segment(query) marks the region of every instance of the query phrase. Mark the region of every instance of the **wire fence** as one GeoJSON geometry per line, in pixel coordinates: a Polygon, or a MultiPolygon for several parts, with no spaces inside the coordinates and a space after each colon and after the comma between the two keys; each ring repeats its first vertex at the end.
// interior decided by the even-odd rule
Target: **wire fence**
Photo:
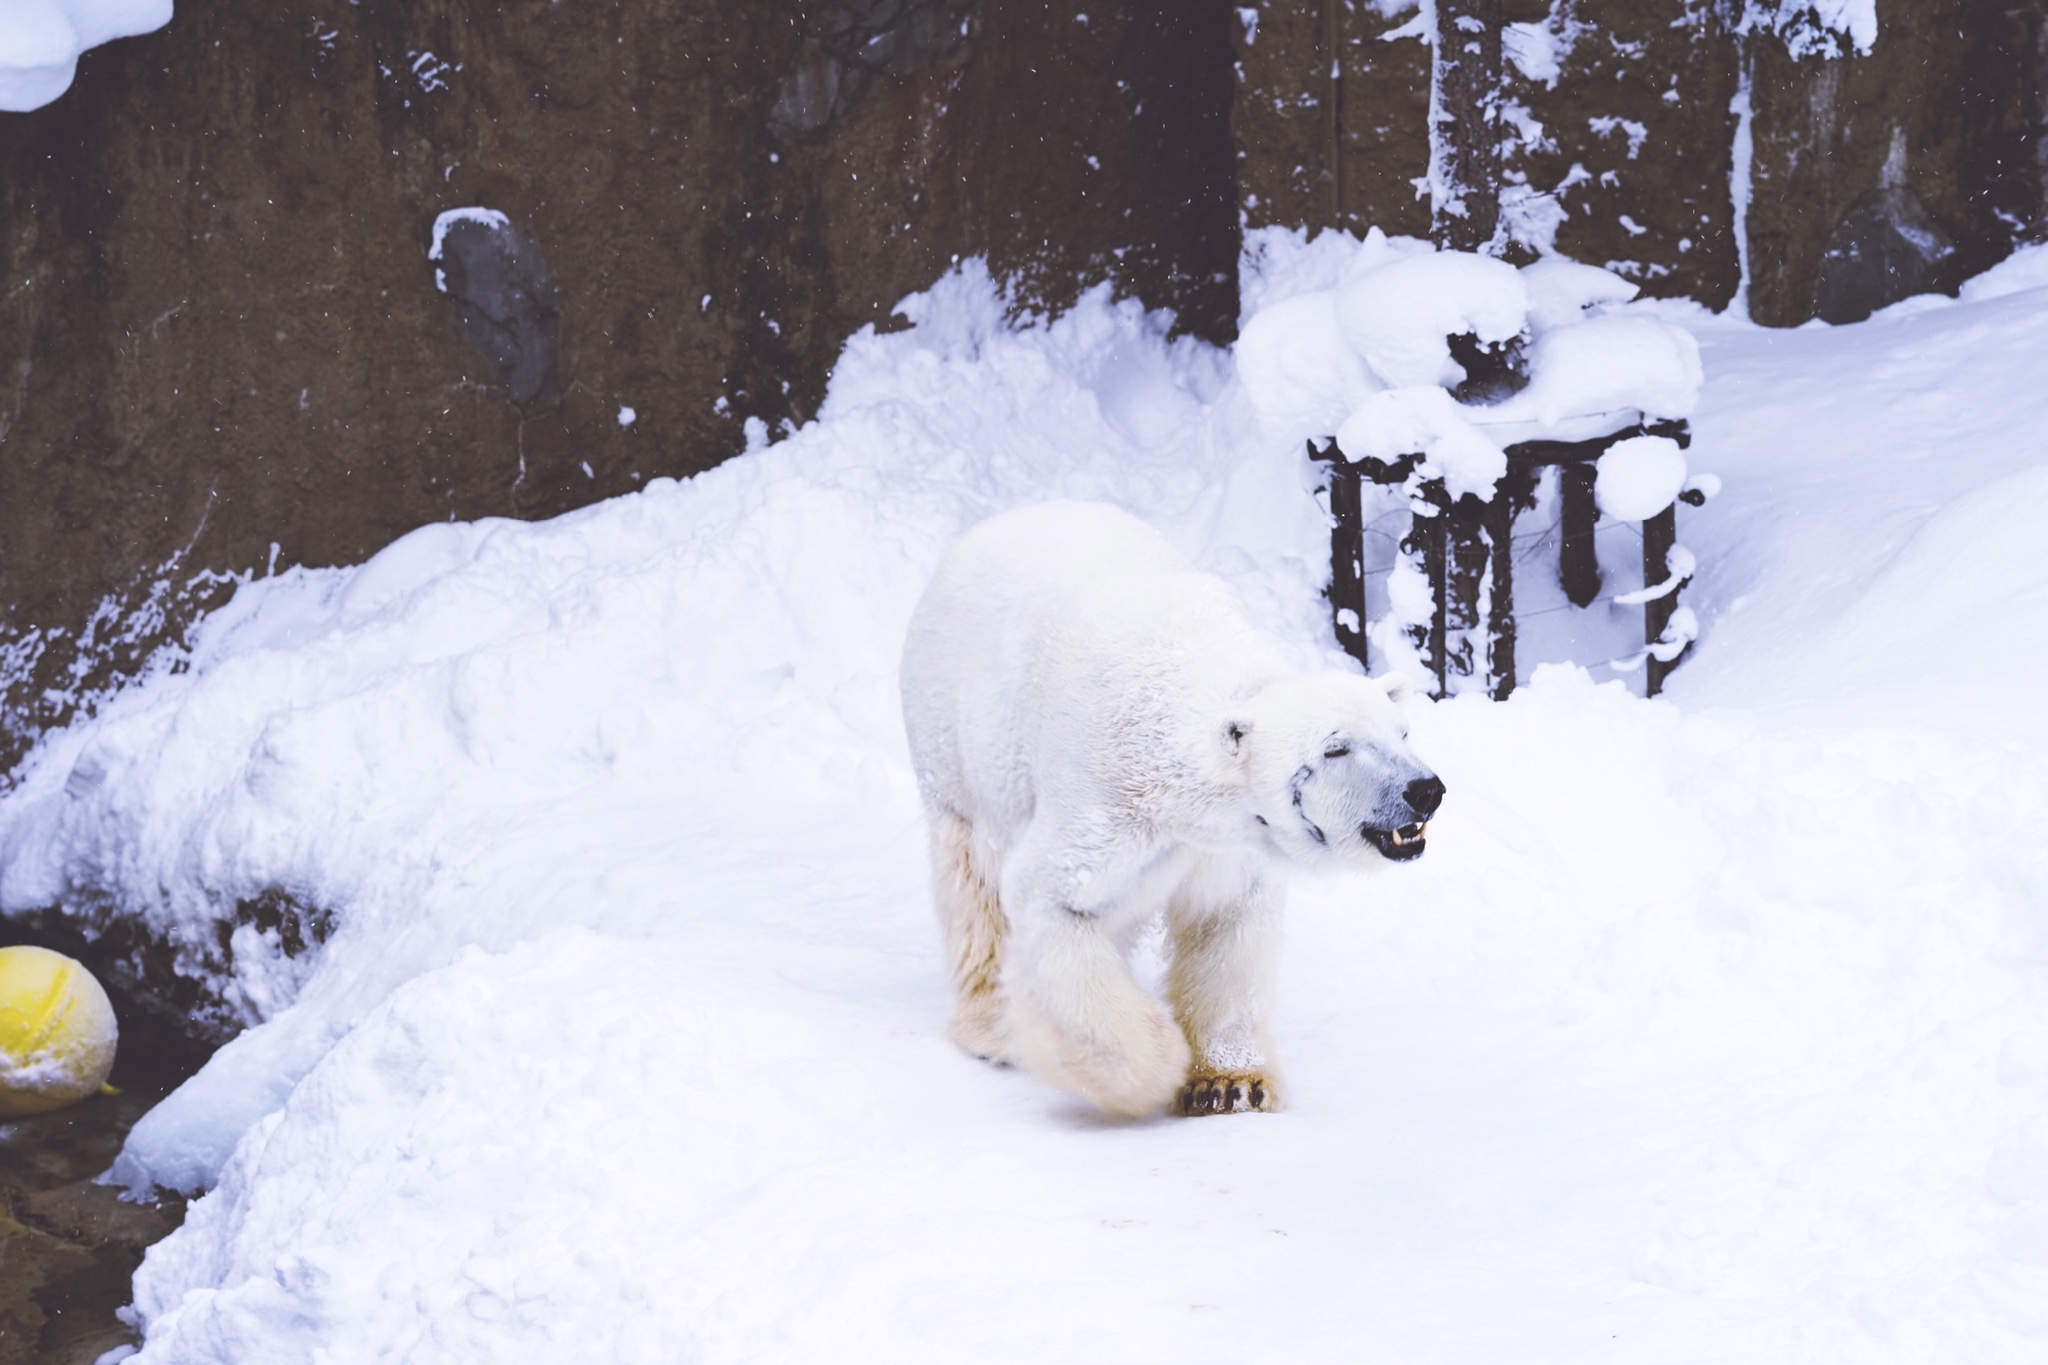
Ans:
{"type": "MultiPolygon", "coordinates": [[[[1511,556],[1518,568],[1528,565],[1546,548],[1555,549],[1562,526],[1561,514],[1537,530],[1511,535],[1511,556]]],[[[1368,540],[1376,539],[1388,547],[1390,561],[1399,554],[1402,535],[1385,529],[1385,523],[1399,521],[1404,532],[1410,515],[1406,508],[1394,507],[1365,523],[1362,529],[1368,540]]],[[[1569,610],[1588,610],[1633,589],[1603,592],[1584,607],[1568,603],[1514,613],[1517,620],[1534,619],[1569,610]]],[[[1601,519],[1594,525],[1594,534],[1619,531],[1641,544],[1640,528],[1634,524],[1614,519],[1601,519]]],[[[1395,565],[1390,562],[1383,567],[1363,569],[1362,578],[1369,583],[1390,577],[1395,565]]]]}

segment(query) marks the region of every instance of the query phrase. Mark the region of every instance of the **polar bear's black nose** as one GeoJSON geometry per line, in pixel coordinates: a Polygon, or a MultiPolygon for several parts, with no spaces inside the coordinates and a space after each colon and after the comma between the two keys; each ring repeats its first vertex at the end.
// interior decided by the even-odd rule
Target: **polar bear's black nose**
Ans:
{"type": "Polygon", "coordinates": [[[1404,791],[1404,799],[1420,818],[1426,820],[1437,810],[1445,793],[1445,786],[1438,777],[1432,775],[1409,782],[1404,791]]]}

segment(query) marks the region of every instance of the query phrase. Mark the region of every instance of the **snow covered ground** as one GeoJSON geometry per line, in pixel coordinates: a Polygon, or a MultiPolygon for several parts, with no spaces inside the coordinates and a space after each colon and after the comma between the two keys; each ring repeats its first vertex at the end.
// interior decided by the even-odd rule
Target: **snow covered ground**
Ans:
{"type": "MultiPolygon", "coordinates": [[[[1370,878],[1297,884],[1278,1026],[1293,1108],[1279,1115],[1112,1124],[1028,1076],[968,1060],[941,1038],[946,998],[893,682],[909,607],[946,540],[992,510],[1057,495],[1120,502],[1230,580],[1304,663],[1335,658],[1318,596],[1328,545],[1299,446],[1248,402],[1229,359],[1097,294],[1057,323],[1012,329],[974,267],[906,305],[917,328],[850,342],[819,420],[771,449],[550,523],[427,527],[356,570],[296,571],[250,585],[203,630],[187,672],[163,671],[42,747],[0,806],[0,908],[107,895],[202,945],[213,907],[275,887],[335,912],[337,931],[317,956],[288,961],[252,927],[236,938],[239,1000],[259,1021],[134,1131],[121,1177],[212,1189],[137,1276],[144,1361],[405,1360],[1348,1361],[2032,1361],[2048,1353],[2048,740],[2036,679],[2048,657],[2048,394],[2034,377],[2048,334],[2048,257],[2021,257],[1956,303],[1911,301],[1857,327],[1774,332],[1661,305],[1700,339],[1707,379],[1690,464],[1724,478],[1723,496],[1681,517],[1704,635],[1662,702],[1641,701],[1606,668],[1548,667],[1509,702],[1417,704],[1413,742],[1450,786],[1426,859],[1370,878]]],[[[1247,296],[1263,303],[1327,284],[1336,241],[1265,241],[1247,296]]],[[[1615,611],[1582,656],[1596,666],[1627,615],[1615,611]]]]}

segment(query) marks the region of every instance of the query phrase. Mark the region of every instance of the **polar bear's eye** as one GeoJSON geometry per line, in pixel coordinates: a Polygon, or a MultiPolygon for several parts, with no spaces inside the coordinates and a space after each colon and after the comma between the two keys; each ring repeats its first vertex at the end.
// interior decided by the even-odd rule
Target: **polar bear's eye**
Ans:
{"type": "Polygon", "coordinates": [[[1344,744],[1335,744],[1326,748],[1323,755],[1324,759],[1334,759],[1347,756],[1351,751],[1349,746],[1344,744]]]}

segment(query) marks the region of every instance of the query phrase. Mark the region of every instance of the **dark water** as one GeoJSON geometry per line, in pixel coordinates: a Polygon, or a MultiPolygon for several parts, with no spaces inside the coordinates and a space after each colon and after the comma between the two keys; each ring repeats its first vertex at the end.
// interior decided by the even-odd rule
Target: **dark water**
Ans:
{"type": "Polygon", "coordinates": [[[116,1314],[131,1298],[130,1280],[147,1247],[182,1222],[184,1202],[170,1195],[158,1204],[134,1203],[92,1179],[111,1165],[129,1129],[167,1090],[163,1078],[131,1074],[133,1068],[117,1065],[114,1079],[121,1093],[97,1096],[55,1113],[0,1123],[0,1365],[89,1365],[102,1353],[138,1338],[116,1314]]]}

